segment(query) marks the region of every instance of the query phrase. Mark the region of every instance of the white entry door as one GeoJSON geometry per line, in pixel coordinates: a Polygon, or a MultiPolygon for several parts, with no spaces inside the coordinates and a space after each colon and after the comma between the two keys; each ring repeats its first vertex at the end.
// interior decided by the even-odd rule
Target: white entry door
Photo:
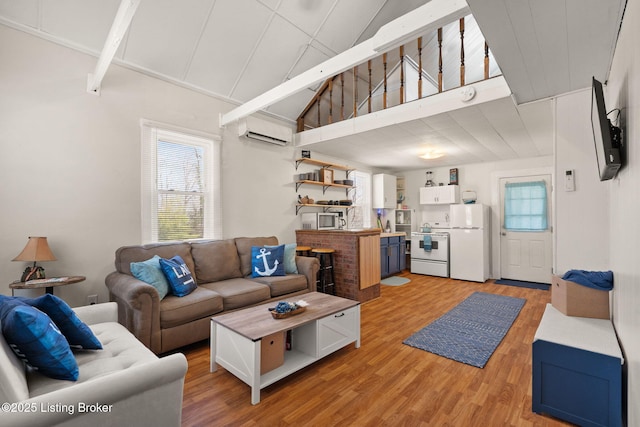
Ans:
{"type": "Polygon", "coordinates": [[[500,218],[501,225],[500,240],[501,274],[502,278],[543,283],[550,283],[552,270],[551,205],[551,175],[540,175],[515,178],[500,178],[500,203],[501,207],[500,218]],[[545,230],[532,230],[520,231],[505,228],[505,194],[507,184],[520,183],[526,183],[543,182],[546,188],[547,226],[545,230]]]}

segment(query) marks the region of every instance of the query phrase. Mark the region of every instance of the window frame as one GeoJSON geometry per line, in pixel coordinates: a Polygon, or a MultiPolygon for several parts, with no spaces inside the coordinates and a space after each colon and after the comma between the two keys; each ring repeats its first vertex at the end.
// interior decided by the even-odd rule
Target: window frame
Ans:
{"type": "Polygon", "coordinates": [[[354,174],[354,184],[355,186],[353,198],[354,203],[354,207],[348,210],[348,226],[351,228],[358,228],[360,227],[367,228],[371,226],[372,198],[372,173],[358,170],[354,170],[352,173],[354,174]],[[367,183],[364,187],[362,184],[362,179],[367,183]]]}
{"type": "Polygon", "coordinates": [[[159,141],[202,148],[203,152],[204,177],[203,184],[205,188],[203,192],[204,198],[203,239],[222,239],[221,202],[220,192],[221,161],[220,157],[221,137],[147,120],[142,119],[140,124],[141,128],[141,239],[143,243],[158,242],[158,203],[160,194],[167,192],[158,188],[158,169],[157,146],[159,141]]]}

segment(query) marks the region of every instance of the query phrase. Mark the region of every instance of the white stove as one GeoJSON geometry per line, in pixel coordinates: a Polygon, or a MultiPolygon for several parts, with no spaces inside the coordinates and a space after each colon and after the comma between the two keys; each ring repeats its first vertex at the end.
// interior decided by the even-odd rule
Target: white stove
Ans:
{"type": "Polygon", "coordinates": [[[430,275],[442,277],[449,277],[449,233],[444,231],[433,231],[429,233],[417,232],[411,232],[411,273],[430,275]]]}

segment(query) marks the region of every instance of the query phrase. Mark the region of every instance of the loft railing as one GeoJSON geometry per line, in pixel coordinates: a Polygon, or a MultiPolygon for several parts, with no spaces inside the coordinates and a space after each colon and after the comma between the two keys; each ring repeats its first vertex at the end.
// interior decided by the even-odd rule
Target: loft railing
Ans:
{"type": "Polygon", "coordinates": [[[426,35],[326,80],[317,90],[315,95],[297,119],[297,131],[300,132],[388,108],[496,76],[501,73],[473,17],[469,15],[449,25],[439,28],[430,35],[426,35]]]}

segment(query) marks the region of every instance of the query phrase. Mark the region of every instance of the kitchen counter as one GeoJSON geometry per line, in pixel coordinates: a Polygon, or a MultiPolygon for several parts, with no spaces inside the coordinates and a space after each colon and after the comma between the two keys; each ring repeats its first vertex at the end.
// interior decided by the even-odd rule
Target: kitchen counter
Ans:
{"type": "Polygon", "coordinates": [[[342,297],[364,302],[380,297],[380,240],[381,230],[377,228],[370,228],[366,229],[318,230],[296,230],[296,243],[300,246],[309,246],[313,248],[331,248],[335,250],[333,258],[333,265],[336,295],[342,297]]]}
{"type": "Polygon", "coordinates": [[[409,237],[411,236],[407,236],[405,232],[388,232],[390,233],[385,232],[381,232],[380,235],[382,237],[394,237],[398,236],[405,237],[409,237]]]}

